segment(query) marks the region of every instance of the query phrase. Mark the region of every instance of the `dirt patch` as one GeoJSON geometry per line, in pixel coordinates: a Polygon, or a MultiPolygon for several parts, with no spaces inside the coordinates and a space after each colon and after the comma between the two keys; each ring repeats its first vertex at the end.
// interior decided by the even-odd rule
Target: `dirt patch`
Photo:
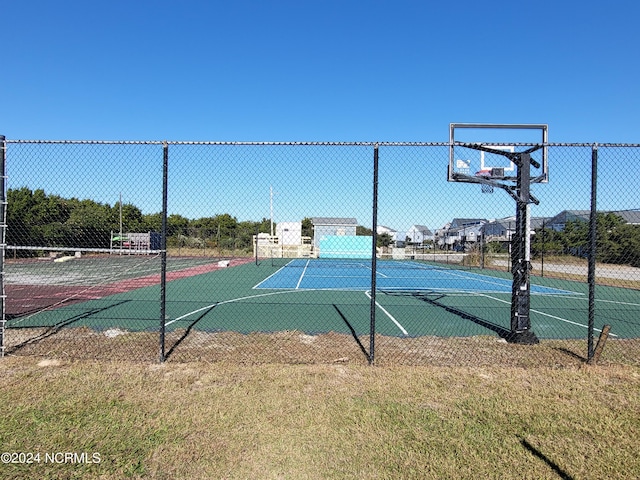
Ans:
{"type": "MultiPolygon", "coordinates": [[[[634,281],[640,281],[640,268],[633,267],[625,265],[608,265],[598,264],[596,267],[596,277],[634,281]]],[[[545,272],[552,272],[572,275],[587,276],[588,272],[588,268],[587,264],[566,264],[551,262],[542,263],[538,261],[533,261],[532,266],[534,272],[540,272],[543,268],[545,272]]],[[[510,263],[506,260],[500,260],[492,259],[492,266],[507,268],[510,263]]]]}
{"type": "MultiPolygon", "coordinates": [[[[167,362],[220,362],[240,364],[368,364],[369,336],[362,336],[357,343],[352,336],[333,332],[311,337],[297,331],[243,334],[232,332],[209,332],[177,330],[166,334],[164,349],[167,362]]],[[[543,366],[557,368],[578,367],[586,362],[586,345],[584,340],[545,340],[537,345],[516,345],[492,336],[480,336],[460,338],[425,337],[413,338],[402,338],[378,336],[375,342],[375,364],[380,366],[397,365],[534,367],[543,366]]],[[[119,331],[114,335],[82,327],[63,329],[54,333],[41,329],[11,329],[6,332],[7,354],[40,356],[53,359],[129,360],[159,363],[161,347],[158,332],[135,332],[119,331]]],[[[640,339],[620,340],[609,339],[601,360],[602,364],[625,364],[640,365],[640,339]]]]}

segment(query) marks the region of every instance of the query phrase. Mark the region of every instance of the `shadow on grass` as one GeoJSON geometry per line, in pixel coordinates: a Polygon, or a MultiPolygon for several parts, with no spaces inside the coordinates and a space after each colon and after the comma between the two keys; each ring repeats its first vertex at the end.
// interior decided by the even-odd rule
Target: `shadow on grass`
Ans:
{"type": "Polygon", "coordinates": [[[554,349],[565,354],[582,362],[587,362],[587,358],[572,351],[566,348],[557,347],[554,349]]]}
{"type": "Polygon", "coordinates": [[[369,354],[364,346],[358,337],[356,331],[348,320],[335,303],[333,306],[342,319],[349,329],[353,338],[355,340],[361,351],[367,360],[369,359],[369,354]]]}
{"type": "Polygon", "coordinates": [[[520,442],[523,446],[526,449],[530,452],[535,456],[545,462],[558,476],[560,478],[564,480],[573,480],[573,477],[561,469],[555,462],[550,459],[539,450],[531,444],[525,439],[521,437],[520,442]]]}
{"type": "Polygon", "coordinates": [[[212,311],[217,305],[216,304],[205,310],[188,325],[184,332],[176,341],[166,353],[165,352],[164,360],[168,360],[173,353],[180,344],[188,337],[192,330],[198,322],[212,311]]]}

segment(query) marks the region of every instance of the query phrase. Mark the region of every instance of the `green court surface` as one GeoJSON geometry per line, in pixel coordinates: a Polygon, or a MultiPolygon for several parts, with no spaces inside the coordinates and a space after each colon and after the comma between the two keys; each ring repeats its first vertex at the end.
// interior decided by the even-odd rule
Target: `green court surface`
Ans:
{"type": "MultiPolygon", "coordinates": [[[[266,262],[250,263],[207,271],[193,270],[190,274],[176,277],[166,284],[166,331],[181,329],[212,332],[229,331],[244,333],[260,332],[299,331],[311,334],[334,332],[356,335],[369,335],[371,320],[371,292],[367,289],[355,289],[339,280],[343,275],[337,271],[331,287],[317,288],[258,288],[265,280],[280,274],[281,269],[266,262]]],[[[375,325],[377,334],[396,337],[501,335],[509,330],[511,293],[502,289],[492,291],[481,288],[473,289],[452,279],[448,289],[381,289],[376,292],[375,325]]],[[[155,331],[160,327],[160,285],[156,282],[146,286],[137,286],[104,296],[51,307],[14,316],[7,323],[7,328],[51,327],[88,327],[102,331],[113,329],[133,331],[155,331]]],[[[588,287],[580,282],[534,277],[531,283],[541,287],[540,292],[558,291],[552,294],[540,293],[531,295],[531,317],[532,329],[539,339],[581,339],[587,336],[588,308],[588,287]]],[[[605,324],[611,325],[611,336],[615,338],[640,338],[640,291],[599,285],[596,292],[594,325],[597,333],[605,324]]],[[[482,275],[483,281],[510,282],[509,273],[486,270],[449,270],[457,276],[482,275]]]]}

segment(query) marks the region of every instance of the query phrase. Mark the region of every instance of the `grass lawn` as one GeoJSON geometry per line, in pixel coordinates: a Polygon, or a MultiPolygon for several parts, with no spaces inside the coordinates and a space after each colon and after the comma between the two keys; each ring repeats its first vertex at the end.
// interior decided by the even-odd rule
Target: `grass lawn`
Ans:
{"type": "Polygon", "coordinates": [[[280,365],[243,365],[224,363],[181,363],[149,364],[120,362],[62,361],[10,356],[0,360],[0,381],[4,411],[0,423],[1,452],[17,452],[11,458],[4,455],[0,470],[1,479],[45,478],[50,479],[92,478],[209,479],[218,478],[357,479],[440,478],[621,479],[640,477],[640,456],[636,445],[640,434],[640,368],[631,366],[528,367],[372,367],[348,364],[280,365]]]}

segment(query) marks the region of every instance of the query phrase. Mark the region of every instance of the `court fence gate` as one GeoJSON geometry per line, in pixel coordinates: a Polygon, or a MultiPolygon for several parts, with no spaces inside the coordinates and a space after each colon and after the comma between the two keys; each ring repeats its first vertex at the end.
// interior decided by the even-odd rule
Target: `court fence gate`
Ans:
{"type": "Polygon", "coordinates": [[[1,293],[0,354],[145,361],[227,361],[247,363],[364,363],[380,365],[570,365],[590,362],[640,364],[640,144],[544,143],[549,162],[549,183],[530,185],[533,201],[525,230],[518,228],[518,210],[511,193],[476,185],[446,182],[451,142],[238,142],[11,140],[1,136],[0,196],[1,293]],[[513,326],[514,277],[525,268],[530,331],[523,337],[513,326]],[[526,262],[516,251],[526,244],[526,262]]]}

